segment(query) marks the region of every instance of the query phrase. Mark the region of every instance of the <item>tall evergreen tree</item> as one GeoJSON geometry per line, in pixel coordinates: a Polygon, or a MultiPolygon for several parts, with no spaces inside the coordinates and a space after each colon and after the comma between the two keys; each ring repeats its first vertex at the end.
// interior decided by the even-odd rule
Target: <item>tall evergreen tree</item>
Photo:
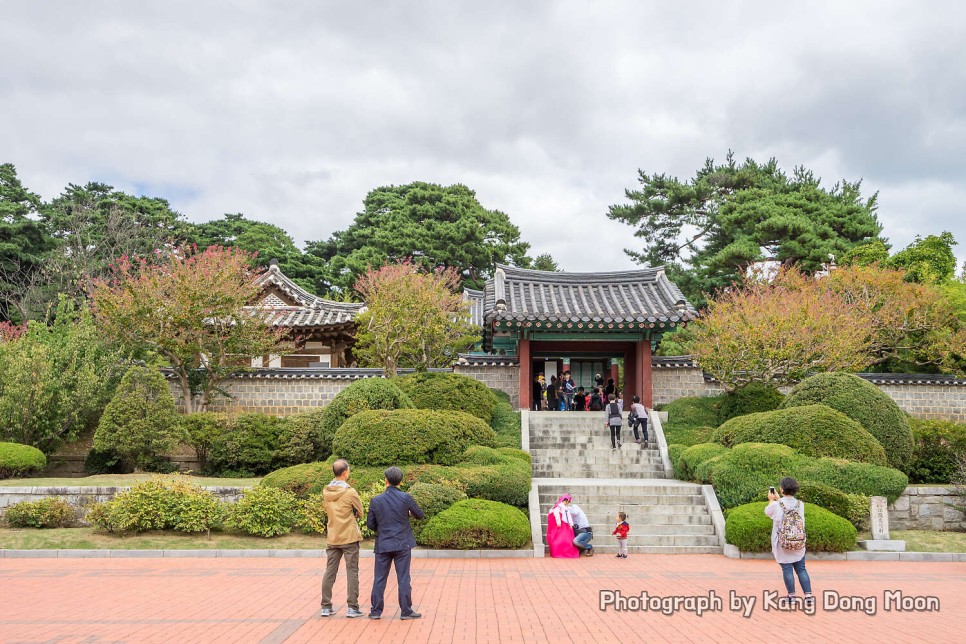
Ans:
{"type": "Polygon", "coordinates": [[[44,255],[51,247],[52,240],[44,224],[40,219],[41,198],[23,186],[13,164],[0,164],[0,319],[19,323],[43,315],[46,296],[42,294],[44,280],[42,274],[44,255]]]}

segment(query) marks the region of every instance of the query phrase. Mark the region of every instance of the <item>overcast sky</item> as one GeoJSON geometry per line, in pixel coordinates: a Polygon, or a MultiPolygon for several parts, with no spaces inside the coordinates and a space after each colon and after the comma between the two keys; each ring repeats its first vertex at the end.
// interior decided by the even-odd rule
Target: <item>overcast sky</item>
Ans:
{"type": "Polygon", "coordinates": [[[739,159],[776,157],[784,169],[804,164],[830,185],[841,179],[863,179],[864,193],[879,192],[883,232],[898,249],[918,235],[953,231],[961,264],[966,255],[966,3],[958,2],[473,2],[202,2],[100,2],[3,0],[0,26],[0,162],[13,162],[26,186],[49,200],[70,184],[98,180],[133,193],[165,197],[192,222],[236,212],[286,228],[298,242],[325,238],[350,223],[370,188],[418,180],[471,186],[485,207],[505,211],[537,253],[550,252],[566,270],[615,270],[634,266],[620,249],[634,243],[630,227],[606,219],[606,210],[636,184],[638,168],[690,178],[708,156],[720,159],[732,148],[739,159]]]}

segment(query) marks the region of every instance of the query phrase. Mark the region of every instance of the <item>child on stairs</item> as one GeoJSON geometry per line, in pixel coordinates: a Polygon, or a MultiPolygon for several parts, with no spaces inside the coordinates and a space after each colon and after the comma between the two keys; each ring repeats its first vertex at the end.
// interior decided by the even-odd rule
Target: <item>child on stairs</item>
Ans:
{"type": "Polygon", "coordinates": [[[619,512],[617,515],[617,524],[612,534],[616,536],[617,540],[618,548],[617,558],[627,558],[627,537],[629,530],[629,525],[626,520],[628,518],[624,512],[619,512]]]}

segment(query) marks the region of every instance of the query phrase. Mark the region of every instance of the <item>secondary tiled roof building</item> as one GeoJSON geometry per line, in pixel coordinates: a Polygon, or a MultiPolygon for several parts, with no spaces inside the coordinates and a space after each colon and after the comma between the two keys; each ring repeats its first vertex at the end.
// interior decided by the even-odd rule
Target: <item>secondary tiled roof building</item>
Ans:
{"type": "Polygon", "coordinates": [[[356,315],[365,308],[365,304],[337,302],[318,297],[310,293],[282,273],[274,261],[267,271],[261,275],[256,283],[261,289],[258,299],[249,309],[261,316],[271,325],[286,329],[288,337],[296,344],[293,354],[253,358],[253,366],[304,368],[309,367],[345,367],[352,364],[351,350],[354,343],[356,315]]]}

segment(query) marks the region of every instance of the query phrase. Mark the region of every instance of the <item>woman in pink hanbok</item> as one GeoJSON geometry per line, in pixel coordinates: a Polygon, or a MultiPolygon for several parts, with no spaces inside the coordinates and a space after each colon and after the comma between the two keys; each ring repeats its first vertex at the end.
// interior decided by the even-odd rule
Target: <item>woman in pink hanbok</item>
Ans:
{"type": "Polygon", "coordinates": [[[573,542],[574,533],[571,514],[564,502],[572,499],[568,493],[559,498],[548,514],[547,527],[547,541],[551,557],[560,558],[578,558],[581,554],[573,542]]]}

